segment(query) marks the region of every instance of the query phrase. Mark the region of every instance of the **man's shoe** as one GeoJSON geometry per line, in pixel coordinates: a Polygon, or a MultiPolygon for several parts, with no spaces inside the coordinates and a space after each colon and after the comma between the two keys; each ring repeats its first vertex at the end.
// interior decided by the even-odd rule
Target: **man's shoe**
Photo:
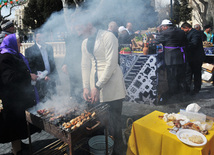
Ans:
{"type": "Polygon", "coordinates": [[[186,87],[186,91],[185,89],[186,93],[190,93],[190,87],[186,87]]]}
{"type": "Polygon", "coordinates": [[[21,143],[21,148],[24,149],[29,149],[29,145],[31,144],[26,144],[22,142],[21,143]]]}
{"type": "Polygon", "coordinates": [[[199,91],[199,90],[194,90],[190,92],[190,95],[195,95],[200,92],[199,91]]]}
{"type": "Polygon", "coordinates": [[[23,150],[17,151],[19,152],[14,153],[12,149],[13,154],[12,152],[12,155],[23,155],[23,150]]]}
{"type": "Polygon", "coordinates": [[[19,151],[18,151],[16,155],[24,155],[22,150],[21,150],[19,151]]]}

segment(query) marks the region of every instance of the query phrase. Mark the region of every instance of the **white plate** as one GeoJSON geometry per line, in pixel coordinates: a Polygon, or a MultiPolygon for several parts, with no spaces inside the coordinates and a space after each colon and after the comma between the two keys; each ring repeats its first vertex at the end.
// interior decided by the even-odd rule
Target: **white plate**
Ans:
{"type": "Polygon", "coordinates": [[[179,140],[188,145],[193,146],[202,146],[206,144],[207,142],[207,140],[205,136],[197,131],[190,129],[181,129],[176,133],[176,137],[177,136],[179,140]],[[194,143],[190,141],[189,142],[189,137],[193,136],[191,135],[196,135],[201,136],[204,142],[200,144],[194,143]]]}

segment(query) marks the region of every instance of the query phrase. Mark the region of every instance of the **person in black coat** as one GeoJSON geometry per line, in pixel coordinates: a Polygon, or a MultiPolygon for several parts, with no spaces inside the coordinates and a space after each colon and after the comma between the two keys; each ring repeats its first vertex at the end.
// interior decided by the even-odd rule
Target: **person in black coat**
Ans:
{"type": "Polygon", "coordinates": [[[171,21],[167,20],[163,20],[161,26],[162,31],[158,34],[156,39],[156,43],[160,43],[163,45],[164,51],[164,59],[166,67],[168,84],[168,92],[167,92],[169,97],[179,92],[183,91],[185,83],[184,78],[185,74],[184,70],[185,62],[185,52],[184,54],[185,47],[186,37],[184,32],[176,27],[172,25],[171,21]]]}
{"type": "Polygon", "coordinates": [[[119,51],[124,47],[130,47],[132,43],[131,39],[132,40],[135,36],[133,33],[133,35],[129,35],[129,34],[125,27],[124,26],[120,26],[118,29],[119,34],[118,38],[119,48],[118,46],[118,51],[119,51]]]}
{"type": "Polygon", "coordinates": [[[15,33],[15,29],[14,24],[12,21],[8,20],[4,20],[1,25],[0,40],[0,44],[1,44],[4,38],[5,37],[10,34],[11,34],[15,33]]]}
{"type": "Polygon", "coordinates": [[[130,36],[128,32],[125,28],[124,26],[120,26],[118,29],[119,33],[119,35],[118,39],[119,45],[122,44],[131,44],[132,42],[131,41],[132,37],[130,36]]]}
{"type": "Polygon", "coordinates": [[[53,53],[53,49],[51,45],[45,44],[44,39],[44,34],[43,34],[40,32],[35,32],[34,36],[35,38],[35,44],[25,50],[25,56],[29,63],[29,65],[32,71],[32,73],[37,74],[38,71],[44,72],[45,70],[49,72],[48,73],[46,77],[40,80],[37,80],[36,85],[37,91],[38,89],[39,97],[41,102],[45,102],[47,99],[51,98],[52,95],[56,93],[56,83],[59,82],[59,77],[56,67],[53,53]]]}
{"type": "MultiPolygon", "coordinates": [[[[20,49],[20,42],[16,34],[11,34],[6,36],[3,41],[0,47],[0,94],[2,101],[3,109],[0,113],[1,114],[0,119],[0,143],[12,142],[13,152],[15,154],[21,150],[21,139],[25,139],[28,137],[27,126],[25,115],[25,110],[32,107],[36,104],[36,96],[34,87],[31,84],[31,80],[36,80],[37,76],[34,74],[30,73],[30,69],[23,55],[19,53],[20,49]]],[[[33,133],[38,130],[34,126],[34,128],[31,127],[33,133]]]]}
{"type": "Polygon", "coordinates": [[[199,24],[195,24],[197,25],[194,25],[194,29],[195,29],[200,32],[202,40],[202,41],[206,41],[207,40],[207,36],[203,33],[205,32],[201,30],[201,26],[199,24]]]}
{"type": "Polygon", "coordinates": [[[202,81],[201,76],[201,72],[202,68],[201,67],[203,62],[205,58],[205,53],[203,47],[203,45],[200,32],[192,28],[192,26],[188,23],[184,22],[181,27],[184,32],[186,32],[187,36],[187,40],[188,40],[186,49],[187,55],[187,60],[189,68],[188,70],[187,68],[187,91],[190,91],[190,87],[192,82],[192,76],[194,76],[194,88],[192,94],[198,93],[200,91],[201,87],[201,83],[202,81]]]}

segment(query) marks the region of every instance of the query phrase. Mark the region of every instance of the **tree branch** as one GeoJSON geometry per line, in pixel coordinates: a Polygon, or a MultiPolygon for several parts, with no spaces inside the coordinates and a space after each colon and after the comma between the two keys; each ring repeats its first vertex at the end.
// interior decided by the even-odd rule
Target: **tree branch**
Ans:
{"type": "MultiPolygon", "coordinates": [[[[9,17],[12,13],[12,9],[15,7],[20,6],[25,4],[30,0],[26,0],[26,1],[19,2],[18,4],[13,4],[10,8],[10,13],[7,15],[3,17],[2,16],[2,21],[0,23],[1,24],[5,18],[9,17]]],[[[2,8],[5,7],[4,3],[2,7],[2,8]]]]}
{"type": "Polygon", "coordinates": [[[195,20],[199,23],[203,23],[203,21],[199,13],[197,12],[198,15],[194,15],[195,20]]]}
{"type": "Polygon", "coordinates": [[[200,15],[201,13],[202,15],[202,12],[200,6],[196,1],[197,0],[193,0],[193,1],[195,4],[200,15]]]}
{"type": "MultiPolygon", "coordinates": [[[[204,6],[209,4],[207,3],[209,2],[205,2],[205,0],[200,0],[198,1],[204,5],[204,6]]],[[[194,0],[194,1],[195,1],[196,0],[194,0]]]]}

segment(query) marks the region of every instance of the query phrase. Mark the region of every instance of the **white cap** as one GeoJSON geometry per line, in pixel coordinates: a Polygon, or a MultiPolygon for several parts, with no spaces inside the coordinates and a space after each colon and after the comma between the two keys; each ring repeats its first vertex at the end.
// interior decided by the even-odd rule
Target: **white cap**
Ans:
{"type": "Polygon", "coordinates": [[[160,26],[165,25],[172,25],[172,22],[170,20],[166,19],[164,19],[161,24],[160,26]]]}
{"type": "Polygon", "coordinates": [[[120,33],[125,30],[127,29],[123,26],[120,26],[118,29],[119,34],[120,33]]]}

